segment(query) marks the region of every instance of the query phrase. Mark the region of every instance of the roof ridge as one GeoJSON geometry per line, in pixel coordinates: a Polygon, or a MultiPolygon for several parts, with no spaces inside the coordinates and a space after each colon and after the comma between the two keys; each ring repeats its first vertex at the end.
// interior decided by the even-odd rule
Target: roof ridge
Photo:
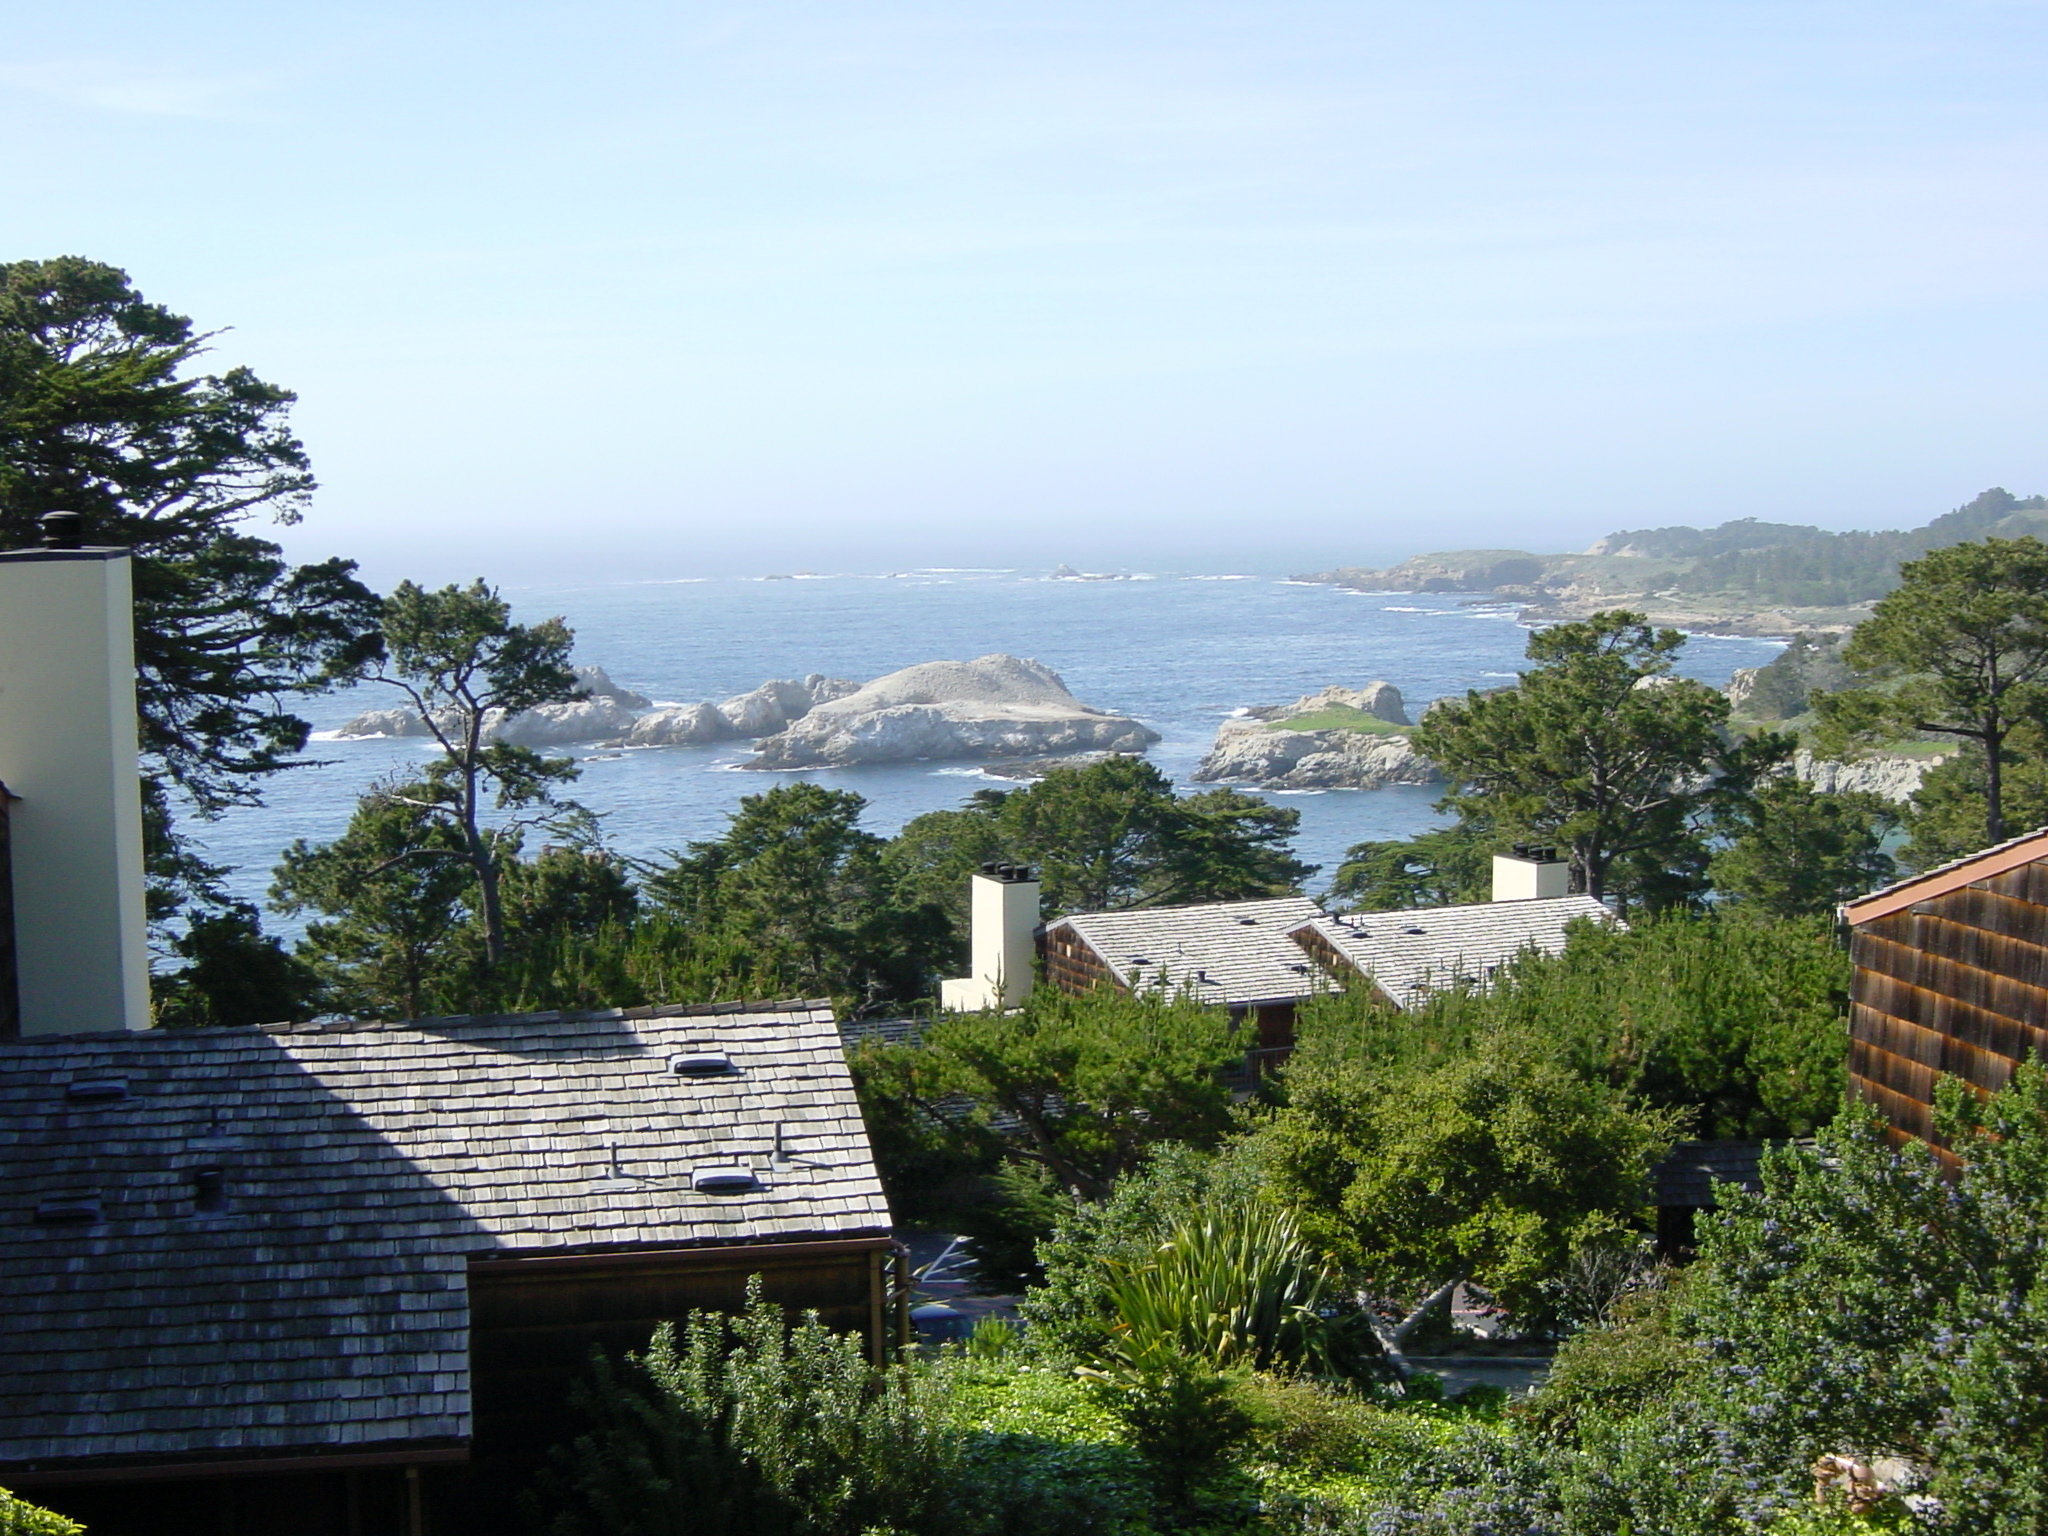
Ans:
{"type": "MultiPolygon", "coordinates": [[[[2042,826],[1896,881],[1843,904],[1841,910],[1847,920],[1853,923],[1859,919],[1848,915],[1872,903],[1883,902],[1910,889],[1958,872],[1970,866],[2014,852],[2031,843],[2048,841],[2048,826],[2042,826]]],[[[2003,870],[1989,872],[1981,878],[1987,878],[2003,870]]],[[[1869,913],[1863,920],[1885,913],[1869,913]]]]}
{"type": "Polygon", "coordinates": [[[225,1026],[162,1027],[34,1034],[0,1042],[0,1047],[53,1045],[62,1042],[162,1040],[181,1039],[217,1041],[225,1036],[335,1034],[535,1023],[570,1023],[604,1020],[632,1021],[741,1014],[834,1012],[831,999],[779,999],[643,1006],[623,1009],[557,1010],[501,1014],[428,1016],[399,1020],[316,1020],[225,1026]]]}

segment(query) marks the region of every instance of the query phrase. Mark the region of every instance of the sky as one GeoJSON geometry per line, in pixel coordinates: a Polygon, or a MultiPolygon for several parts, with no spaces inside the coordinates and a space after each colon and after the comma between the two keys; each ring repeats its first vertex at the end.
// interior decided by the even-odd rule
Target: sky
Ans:
{"type": "Polygon", "coordinates": [[[1911,526],[1998,483],[2021,495],[2048,489],[2048,241],[2048,3],[1581,0],[923,3],[254,3],[12,4],[0,46],[0,258],[81,254],[124,267],[144,294],[221,333],[213,357],[289,387],[322,488],[292,550],[357,557],[374,581],[670,576],[947,565],[1286,571],[1462,547],[1578,548],[1609,530],[1750,516],[1844,527],[1911,526]]]}

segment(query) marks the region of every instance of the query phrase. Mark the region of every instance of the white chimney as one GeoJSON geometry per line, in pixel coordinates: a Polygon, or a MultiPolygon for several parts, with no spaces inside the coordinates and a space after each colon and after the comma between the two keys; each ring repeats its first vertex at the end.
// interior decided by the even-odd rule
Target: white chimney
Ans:
{"type": "Polygon", "coordinates": [[[1559,857],[1554,847],[1517,845],[1511,854],[1493,856],[1493,902],[1562,897],[1569,893],[1569,863],[1559,857]]]}
{"type": "Polygon", "coordinates": [[[22,1036],[145,1028],[150,1025],[130,551],[79,547],[75,513],[46,517],[46,548],[0,552],[0,783],[13,798],[8,810],[18,1028],[22,1036]]]}
{"type": "Polygon", "coordinates": [[[1016,1007],[1023,1003],[1032,989],[1036,931],[1040,916],[1040,884],[1027,866],[988,863],[970,881],[970,977],[941,981],[941,1006],[950,1011],[973,1011],[1016,1007]]]}

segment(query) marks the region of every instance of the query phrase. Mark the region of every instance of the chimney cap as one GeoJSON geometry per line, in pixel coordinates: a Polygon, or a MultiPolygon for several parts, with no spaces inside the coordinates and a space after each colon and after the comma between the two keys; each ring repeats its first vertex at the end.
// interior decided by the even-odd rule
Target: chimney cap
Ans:
{"type": "Polygon", "coordinates": [[[55,550],[78,550],[83,547],[84,521],[82,514],[75,511],[59,510],[44,514],[39,520],[43,533],[43,548],[55,550]]]}
{"type": "Polygon", "coordinates": [[[979,872],[984,877],[1004,883],[1017,883],[1030,881],[1036,878],[1034,871],[1028,865],[993,861],[982,863],[979,872]]]}
{"type": "Polygon", "coordinates": [[[1559,862],[1558,850],[1555,844],[1518,843],[1513,845],[1510,856],[1537,864],[1546,864],[1559,862]]]}

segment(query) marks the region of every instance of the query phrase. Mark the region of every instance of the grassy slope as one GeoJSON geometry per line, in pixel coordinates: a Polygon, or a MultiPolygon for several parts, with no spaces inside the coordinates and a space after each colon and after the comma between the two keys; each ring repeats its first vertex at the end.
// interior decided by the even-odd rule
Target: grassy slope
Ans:
{"type": "Polygon", "coordinates": [[[1411,728],[1393,724],[1361,710],[1347,706],[1334,705],[1312,713],[1268,722],[1266,728],[1270,730],[1303,731],[1346,730],[1365,734],[1388,735],[1407,735],[1411,728]]]}

